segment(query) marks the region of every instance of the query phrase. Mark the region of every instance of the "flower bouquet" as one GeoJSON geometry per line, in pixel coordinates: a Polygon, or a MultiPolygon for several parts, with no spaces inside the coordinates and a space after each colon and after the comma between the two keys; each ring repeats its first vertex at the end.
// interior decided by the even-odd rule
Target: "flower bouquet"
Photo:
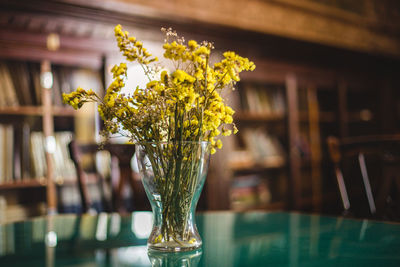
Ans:
{"type": "Polygon", "coordinates": [[[120,50],[128,61],[139,63],[149,81],[145,88],[136,88],[132,94],[121,93],[127,78],[127,66],[124,62],[112,68],[113,80],[102,99],[92,90],[86,90],[79,88],[74,92],[63,95],[64,101],[76,109],[81,107],[85,102],[97,102],[99,113],[105,125],[102,135],[107,136],[118,133],[128,137],[131,142],[136,144],[136,155],[143,184],[153,210],[153,230],[148,241],[149,248],[166,251],[175,251],[192,250],[201,247],[201,240],[194,221],[194,213],[207,172],[209,156],[222,146],[220,135],[227,136],[238,131],[232,117],[235,111],[224,102],[221,91],[234,89],[234,85],[239,79],[239,73],[244,70],[254,70],[254,63],[232,52],[225,52],[221,61],[211,64],[210,57],[213,47],[212,43],[204,41],[200,44],[193,40],[187,42],[170,29],[162,29],[166,37],[163,45],[164,51],[163,57],[173,63],[174,69],[168,72],[159,65],[157,57],[152,56],[141,42],[117,25],[115,29],[115,34],[120,50]]]}

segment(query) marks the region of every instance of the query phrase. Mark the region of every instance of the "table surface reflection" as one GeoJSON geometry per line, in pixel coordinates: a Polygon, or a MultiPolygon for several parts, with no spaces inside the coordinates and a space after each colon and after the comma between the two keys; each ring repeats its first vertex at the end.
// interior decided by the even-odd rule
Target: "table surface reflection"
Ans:
{"type": "Polygon", "coordinates": [[[395,224],[362,220],[357,220],[282,212],[249,212],[245,213],[223,212],[213,212],[196,215],[197,225],[203,240],[202,250],[186,253],[169,253],[147,252],[146,240],[151,230],[152,216],[150,212],[136,212],[128,216],[122,216],[115,214],[83,215],[58,215],[38,218],[19,223],[0,225],[0,266],[22,266],[26,267],[37,266],[194,266],[377,266],[400,266],[400,224],[395,224]]]}

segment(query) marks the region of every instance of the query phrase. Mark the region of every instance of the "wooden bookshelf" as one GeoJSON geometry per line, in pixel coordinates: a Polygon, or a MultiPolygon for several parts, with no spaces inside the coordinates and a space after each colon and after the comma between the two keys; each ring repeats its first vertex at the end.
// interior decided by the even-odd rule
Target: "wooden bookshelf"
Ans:
{"type": "MultiPolygon", "coordinates": [[[[375,74],[374,82],[370,82],[372,77],[352,76],[347,73],[343,77],[340,70],[336,70],[336,74],[332,75],[331,70],[318,70],[289,66],[279,65],[279,70],[274,69],[274,63],[262,63],[257,66],[268,66],[270,73],[276,73],[275,77],[288,77],[285,79],[269,79],[269,75],[255,74],[249,75],[249,80],[244,76],[242,83],[253,83],[252,78],[257,77],[255,84],[257,88],[263,88],[263,84],[280,84],[286,95],[286,110],[280,114],[256,112],[248,110],[238,109],[234,116],[239,128],[239,137],[247,127],[257,127],[261,125],[268,133],[274,130],[275,125],[279,125],[284,131],[280,139],[287,137],[288,141],[284,145],[287,161],[281,166],[264,166],[255,162],[253,158],[237,162],[233,161],[227,165],[231,172],[233,178],[238,175],[249,175],[262,173],[275,172],[279,170],[287,171],[288,197],[283,199],[283,207],[291,209],[320,211],[324,209],[324,203],[336,200],[336,186],[331,177],[326,149],[325,140],[328,135],[345,136],[357,135],[361,132],[374,134],[383,131],[378,128],[385,124],[379,122],[382,110],[386,110],[386,116],[391,117],[384,101],[380,100],[378,79],[375,74]],[[311,74],[314,70],[320,76],[314,80],[311,74]],[[329,77],[325,79],[320,77],[329,77]]],[[[260,208],[271,209],[271,204],[260,208]]],[[[258,205],[247,207],[253,209],[258,205]]],[[[381,121],[389,121],[386,117],[381,121]]],[[[228,157],[233,154],[227,152],[228,157]]],[[[389,128],[387,122],[385,128],[389,128]]]]}
{"type": "Polygon", "coordinates": [[[268,164],[257,164],[253,162],[249,163],[231,163],[227,166],[234,172],[239,173],[256,173],[268,171],[273,170],[278,170],[282,169],[286,167],[286,162],[280,162],[268,164]]]}
{"type": "Polygon", "coordinates": [[[288,192],[280,192],[276,198],[275,193],[283,188],[277,189],[275,180],[281,182],[287,178],[288,162],[287,137],[287,106],[285,85],[278,79],[271,79],[268,75],[263,78],[262,70],[256,69],[254,75],[244,75],[242,81],[238,84],[233,108],[235,109],[234,119],[239,130],[238,134],[234,138],[237,147],[233,147],[231,151],[227,152],[227,166],[231,174],[231,208],[240,210],[253,209],[279,209],[287,206],[287,200],[281,197],[288,192]],[[271,202],[264,198],[274,195],[271,202]]]}
{"type": "MultiPolygon", "coordinates": [[[[111,51],[108,41],[103,42],[95,37],[84,37],[74,33],[66,34],[61,31],[53,34],[59,42],[55,47],[51,47],[49,40],[49,33],[45,28],[53,19],[45,13],[38,17],[36,12],[30,12],[29,19],[41,21],[40,27],[35,30],[19,25],[14,25],[11,21],[25,16],[10,6],[12,15],[4,15],[11,20],[0,22],[4,26],[0,31],[0,45],[3,49],[0,53],[1,68],[2,72],[0,76],[10,82],[3,82],[0,87],[0,121],[1,127],[12,127],[12,137],[8,140],[15,146],[5,151],[0,151],[4,156],[11,158],[15,165],[7,161],[8,166],[7,176],[0,175],[0,197],[12,198],[13,203],[19,200],[25,203],[29,195],[35,196],[38,189],[43,189],[45,193],[41,198],[36,198],[32,201],[45,201],[48,213],[56,213],[58,207],[57,198],[57,191],[63,190],[62,187],[73,185],[71,180],[59,179],[61,171],[68,167],[59,167],[67,162],[62,160],[68,152],[60,149],[55,152],[45,149],[54,145],[59,148],[58,137],[62,135],[55,130],[73,134],[78,113],[73,108],[62,104],[62,93],[68,93],[74,90],[77,82],[81,82],[90,71],[98,73],[98,86],[92,86],[94,90],[103,88],[103,79],[101,71],[104,71],[104,54],[111,51]],[[41,147],[34,158],[31,154],[33,145],[32,137],[34,133],[41,134],[42,143],[36,143],[35,147],[41,147]],[[40,165],[46,165],[39,177],[43,175],[44,179],[36,179],[37,171],[34,161],[39,162],[40,157],[40,165]],[[52,85],[46,86],[43,79],[45,73],[51,73],[52,85]],[[12,71],[19,68],[23,69],[23,72],[12,71]],[[13,85],[6,87],[5,83],[13,85]],[[11,24],[5,28],[4,24],[11,24]]],[[[93,76],[88,78],[87,83],[94,84],[93,76]]],[[[63,19],[57,22],[66,25],[68,20],[63,19]]],[[[5,138],[1,137],[1,142],[5,143],[5,138]]],[[[6,8],[0,12],[5,14],[6,8]]]]}
{"type": "MultiPolygon", "coordinates": [[[[1,148],[2,157],[7,159],[7,170],[2,172],[0,187],[2,193],[12,189],[16,190],[16,195],[23,194],[24,190],[19,193],[17,189],[44,188],[46,193],[46,202],[48,213],[57,212],[58,205],[57,200],[57,187],[72,183],[64,183],[64,179],[59,179],[60,175],[64,175],[68,179],[75,168],[68,155],[68,140],[72,140],[72,132],[75,127],[75,117],[79,114],[71,107],[61,105],[61,82],[55,83],[59,77],[55,76],[53,84],[45,88],[44,85],[39,88],[33,86],[23,89],[25,93],[35,94],[38,105],[22,105],[4,106],[0,106],[0,127],[3,134],[1,148]],[[61,132],[54,131],[62,123],[61,132]],[[34,175],[45,178],[37,180],[34,175]],[[46,147],[53,147],[51,151],[46,147]],[[12,147],[6,145],[7,141],[12,147]]],[[[42,60],[40,76],[44,73],[62,74],[55,73],[49,61],[42,60]]],[[[84,73],[91,73],[87,70],[81,71],[81,69],[67,66],[69,76],[76,72],[84,80],[84,73]]],[[[27,66],[36,66],[29,62],[13,61],[9,59],[3,64],[23,64],[27,66]]],[[[13,87],[17,96],[21,91],[15,82],[13,87]]],[[[98,80],[98,88],[101,89],[101,82],[98,80]]],[[[93,78],[88,74],[88,79],[93,78]]],[[[32,80],[36,77],[30,76],[32,80]]],[[[60,66],[55,67],[60,70],[60,66]]]]}

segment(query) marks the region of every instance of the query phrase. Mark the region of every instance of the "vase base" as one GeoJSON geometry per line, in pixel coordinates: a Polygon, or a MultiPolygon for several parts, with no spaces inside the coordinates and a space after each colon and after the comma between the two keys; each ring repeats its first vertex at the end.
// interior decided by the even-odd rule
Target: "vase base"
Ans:
{"type": "Polygon", "coordinates": [[[196,250],[200,249],[202,245],[201,243],[197,244],[180,244],[176,242],[164,242],[162,243],[152,244],[148,244],[149,251],[150,250],[152,250],[164,252],[183,252],[196,250]]]}

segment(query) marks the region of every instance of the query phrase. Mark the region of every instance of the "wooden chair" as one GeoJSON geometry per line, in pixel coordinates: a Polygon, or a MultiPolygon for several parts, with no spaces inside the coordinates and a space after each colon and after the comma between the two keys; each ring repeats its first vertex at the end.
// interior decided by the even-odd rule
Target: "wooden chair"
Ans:
{"type": "Polygon", "coordinates": [[[90,212],[93,203],[90,196],[88,188],[88,178],[94,176],[101,198],[104,210],[108,212],[121,212],[128,211],[123,206],[123,190],[124,186],[129,185],[131,189],[133,202],[133,210],[151,210],[141,182],[132,171],[130,163],[135,150],[135,146],[127,144],[107,144],[101,147],[97,144],[80,144],[73,140],[69,145],[70,156],[74,163],[77,171],[77,180],[82,207],[83,212],[90,212]],[[107,185],[101,174],[94,168],[90,171],[85,171],[82,162],[83,155],[91,155],[94,157],[96,153],[103,150],[109,152],[111,156],[111,175],[110,183],[107,185]],[[111,201],[107,201],[104,191],[105,186],[111,187],[111,201]]]}
{"type": "MultiPolygon", "coordinates": [[[[345,168],[345,160],[353,159],[347,166],[354,166],[354,160],[357,161],[358,168],[362,178],[362,182],[368,205],[368,209],[371,217],[385,219],[396,220],[400,219],[400,200],[398,194],[400,191],[400,135],[385,135],[381,136],[365,136],[340,139],[331,136],[327,138],[327,142],[330,158],[333,164],[336,178],[344,210],[344,214],[354,213],[354,208],[351,207],[350,199],[344,177],[343,172],[345,168]],[[371,169],[379,176],[375,178],[376,188],[371,187],[370,177],[371,169]],[[372,159],[367,162],[367,158],[372,159]],[[373,191],[376,192],[374,197],[373,191]]],[[[355,177],[354,176],[348,177],[347,182],[355,177]]],[[[353,180],[352,183],[358,183],[353,180]]]]}

